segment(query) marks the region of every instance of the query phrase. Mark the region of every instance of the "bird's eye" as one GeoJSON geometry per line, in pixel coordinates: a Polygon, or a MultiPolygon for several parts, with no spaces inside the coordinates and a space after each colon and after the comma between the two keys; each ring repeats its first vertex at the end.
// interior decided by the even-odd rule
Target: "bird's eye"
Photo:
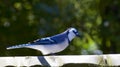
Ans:
{"type": "Polygon", "coordinates": [[[75,30],[72,31],[76,34],[78,32],[75,30]]]}

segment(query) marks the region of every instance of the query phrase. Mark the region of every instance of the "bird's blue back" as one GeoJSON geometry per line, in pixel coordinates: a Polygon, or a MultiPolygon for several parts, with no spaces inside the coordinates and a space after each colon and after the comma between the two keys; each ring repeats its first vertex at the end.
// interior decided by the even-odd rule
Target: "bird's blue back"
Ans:
{"type": "Polygon", "coordinates": [[[37,45],[44,45],[57,44],[65,41],[66,38],[68,38],[67,33],[68,32],[63,32],[63,33],[49,37],[39,39],[32,42],[30,42],[30,44],[37,45]]]}

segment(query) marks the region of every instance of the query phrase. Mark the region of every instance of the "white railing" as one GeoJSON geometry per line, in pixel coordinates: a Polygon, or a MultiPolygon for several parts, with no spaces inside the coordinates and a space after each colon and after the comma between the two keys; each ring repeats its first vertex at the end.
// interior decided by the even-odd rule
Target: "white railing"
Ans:
{"type": "Polygon", "coordinates": [[[62,66],[66,64],[72,63],[83,64],[81,63],[95,64],[105,66],[120,66],[120,54],[107,54],[105,55],[65,55],[49,56],[23,56],[7,57],[0,57],[0,67],[11,66],[16,66],[18,67],[25,66],[29,67],[35,65],[51,66],[62,66]]]}

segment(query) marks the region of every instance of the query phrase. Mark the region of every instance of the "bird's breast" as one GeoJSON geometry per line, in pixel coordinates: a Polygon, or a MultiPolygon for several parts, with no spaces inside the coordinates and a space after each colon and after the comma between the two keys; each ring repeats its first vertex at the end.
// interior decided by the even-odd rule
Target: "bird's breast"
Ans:
{"type": "Polygon", "coordinates": [[[58,51],[61,51],[68,47],[69,43],[67,39],[65,39],[65,41],[55,46],[60,50],[58,51]]]}

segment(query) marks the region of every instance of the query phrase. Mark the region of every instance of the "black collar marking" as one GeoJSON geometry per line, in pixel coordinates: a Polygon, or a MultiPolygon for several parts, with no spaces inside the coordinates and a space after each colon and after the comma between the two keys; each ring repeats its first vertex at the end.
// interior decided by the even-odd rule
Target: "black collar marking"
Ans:
{"type": "Polygon", "coordinates": [[[67,33],[68,43],[70,43],[69,36],[68,38],[69,31],[67,31],[67,33]]]}

